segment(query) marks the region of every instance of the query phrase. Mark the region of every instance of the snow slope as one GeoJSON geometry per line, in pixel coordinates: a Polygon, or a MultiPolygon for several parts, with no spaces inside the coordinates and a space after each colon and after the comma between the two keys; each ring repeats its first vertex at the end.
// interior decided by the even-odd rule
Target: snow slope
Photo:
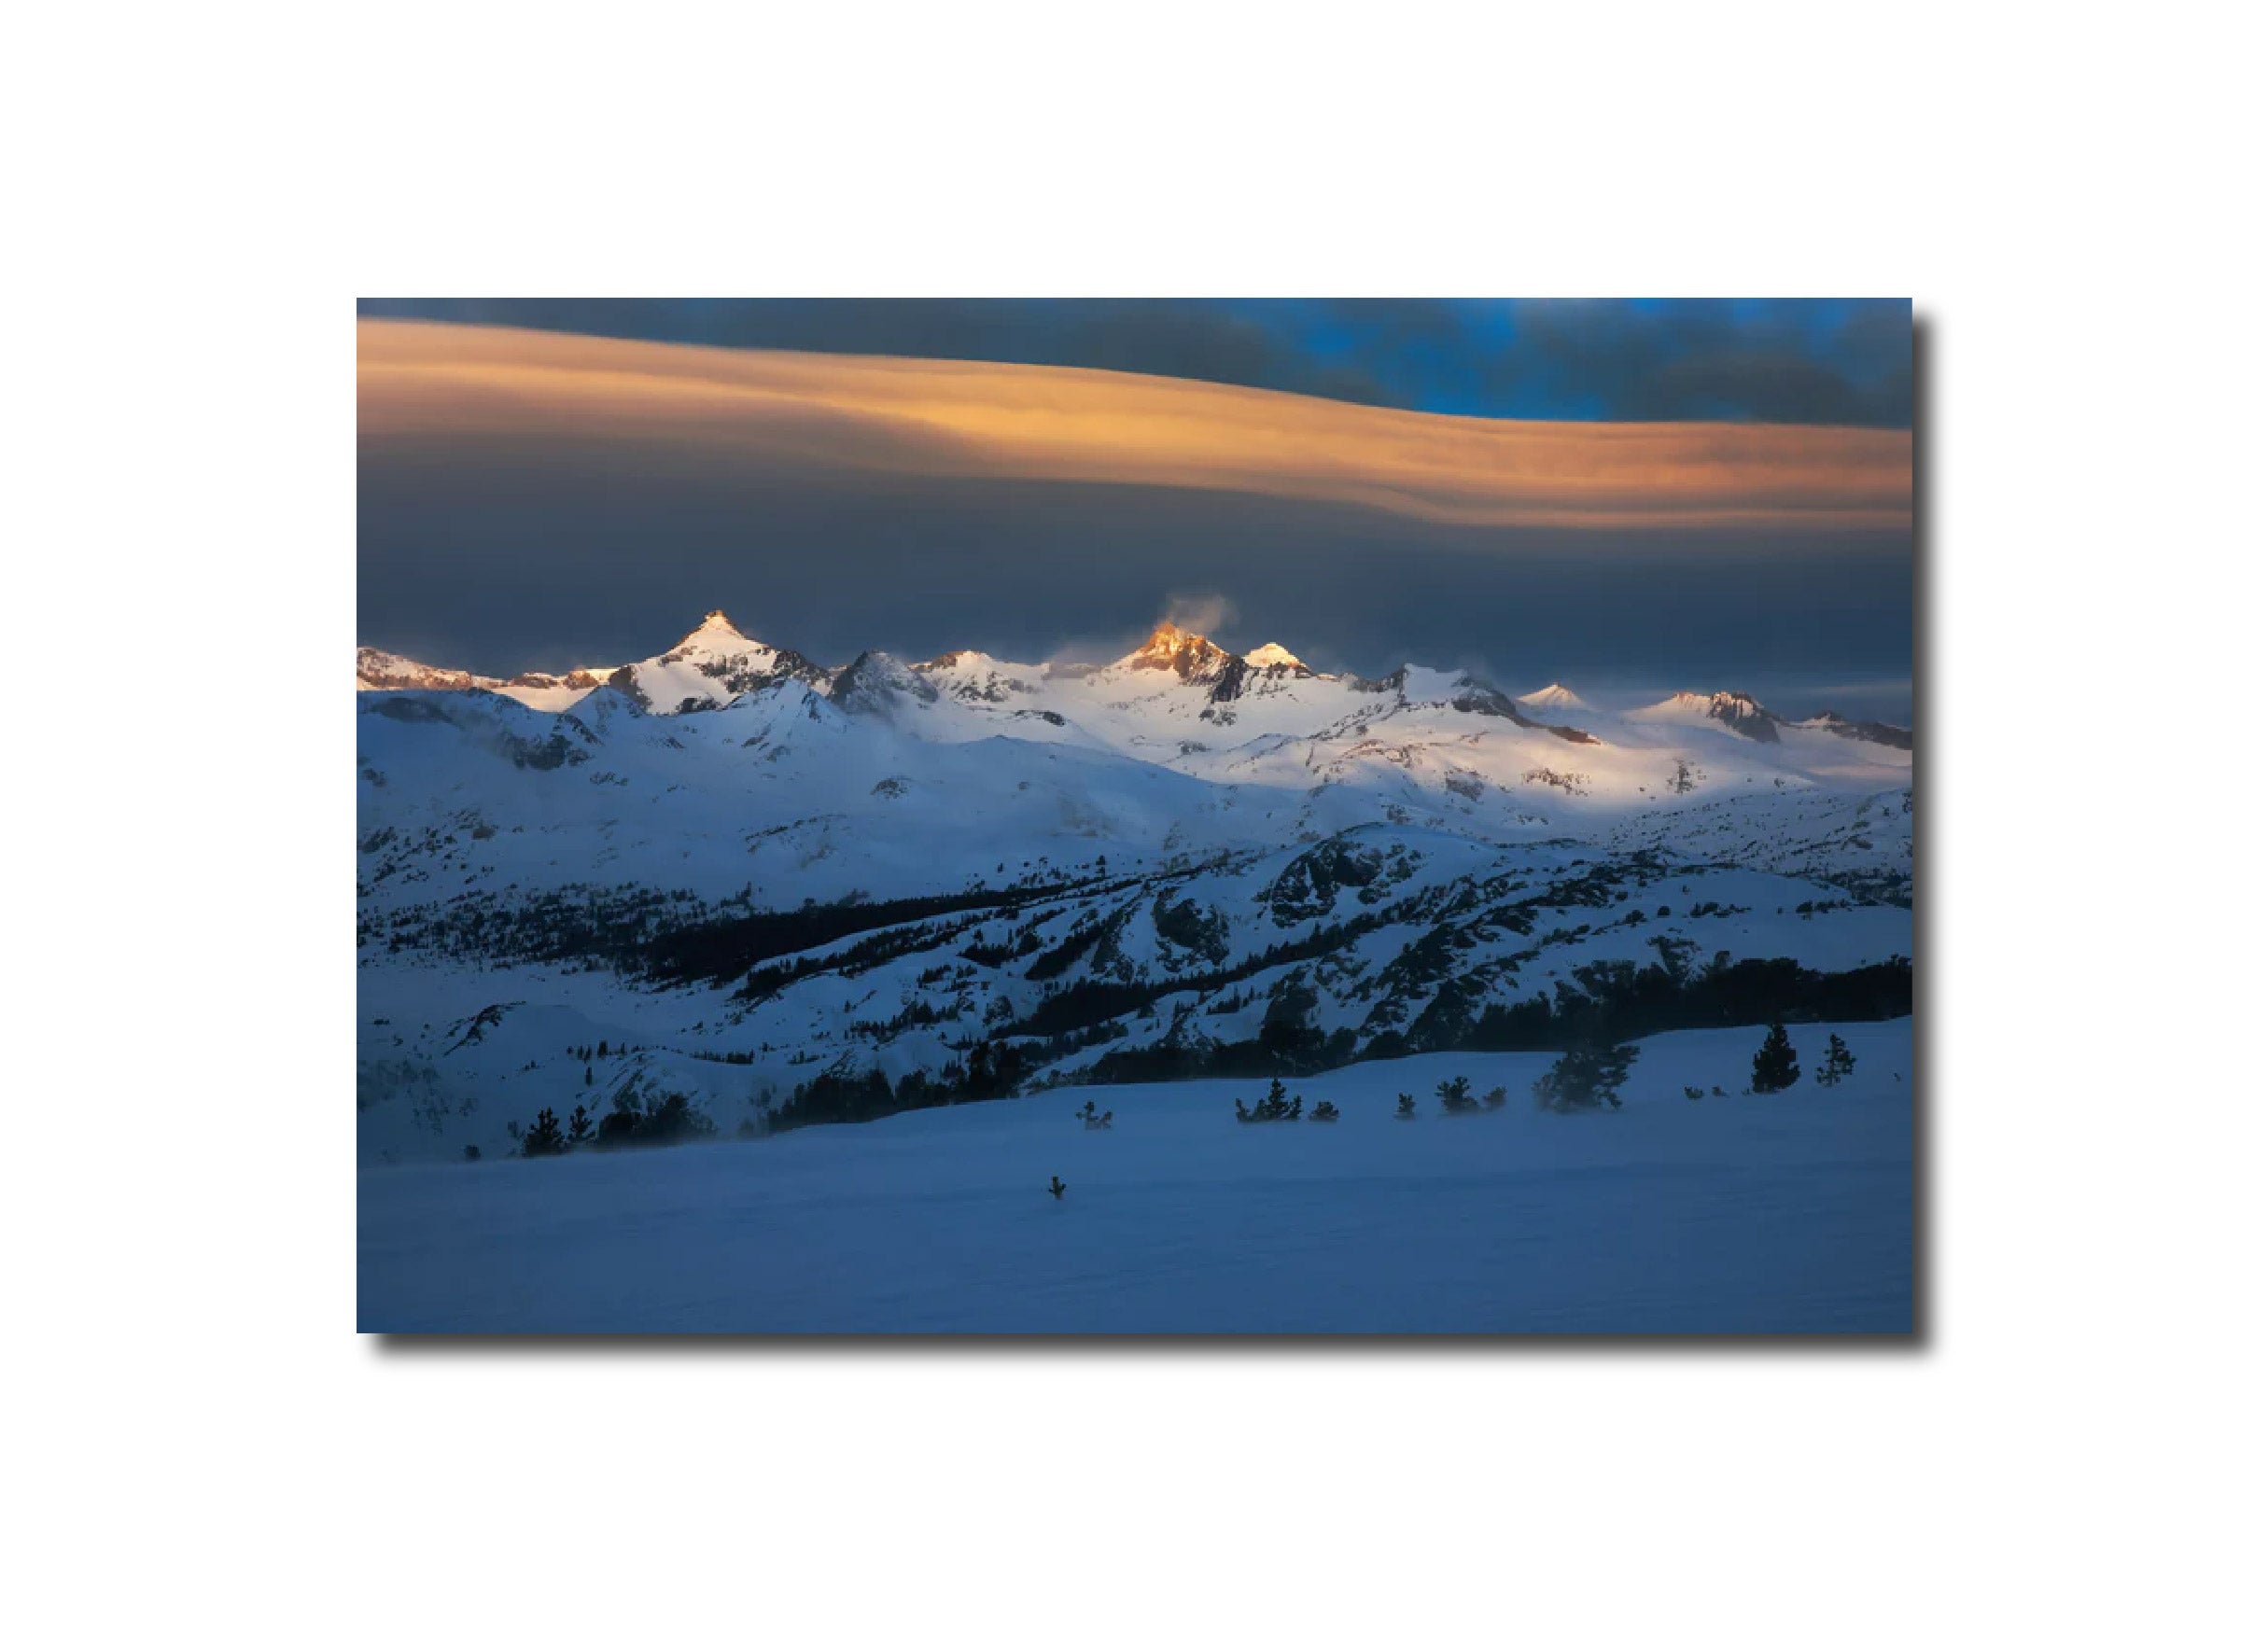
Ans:
{"type": "MultiPolygon", "coordinates": [[[[1323,1070],[1363,1052],[1454,1048],[1489,1030],[1491,1011],[1567,1004],[1639,974],[1693,983],[1717,966],[1784,962],[1827,977],[1855,974],[1911,954],[1911,755],[1879,733],[1785,723],[1769,742],[1727,728],[1707,699],[1635,717],[1531,711],[1473,674],[1407,666],[1379,681],[1248,660],[1168,624],[1120,662],[1094,668],[1006,663],[969,650],[917,665],[875,650],[832,673],[748,635],[717,612],[666,653],[573,689],[571,706],[543,713],[450,672],[363,664],[358,674],[430,684],[365,691],[358,701],[359,1150],[365,1162],[453,1159],[467,1143],[499,1149],[541,1108],[604,1110],[628,1066],[584,1078],[581,1048],[637,1037],[645,1083],[683,1091],[729,1130],[829,1070],[940,1077],[982,1039],[1014,1044],[1047,1082],[1127,1073],[1165,1050],[1190,1074],[1209,1052],[1267,1050],[1283,1070],[1323,1070]],[[512,1015],[460,1047],[457,1029],[490,1006],[512,1015]]],[[[1879,1018],[1873,997],[1828,1011],[1879,1018]]]]}
{"type": "MultiPolygon", "coordinates": [[[[1910,1022],[1837,1026],[1859,1058],[1856,1076],[1834,1090],[1804,1082],[1771,1099],[1740,1096],[1757,1031],[1723,1030],[1660,1035],[1645,1042],[1620,1112],[1560,1118],[1534,1110],[1523,1091],[1547,1055],[1449,1054],[1365,1064],[1297,1084],[1309,1101],[1334,1100],[1340,1122],[1240,1127],[1230,1109],[1251,1082],[1204,1081],[1070,1090],[738,1142],[637,1153],[365,1170],[359,1177],[358,1324],[381,1331],[1181,1332],[1908,1332],[1913,1322],[1913,1108],[1910,1022]],[[1513,1089],[1504,1111],[1449,1120],[1434,1112],[1432,1084],[1457,1072],[1513,1089]],[[1113,1132],[1085,1132],[1076,1111],[1088,1098],[1114,1113],[1113,1132]],[[1397,1092],[1425,1102],[1419,1121],[1393,1119],[1397,1092]],[[1681,1088],[1718,1082],[1729,1096],[1687,1101],[1681,1088]]],[[[1806,1067],[1820,1058],[1828,1026],[1790,1028],[1806,1067]]]]}

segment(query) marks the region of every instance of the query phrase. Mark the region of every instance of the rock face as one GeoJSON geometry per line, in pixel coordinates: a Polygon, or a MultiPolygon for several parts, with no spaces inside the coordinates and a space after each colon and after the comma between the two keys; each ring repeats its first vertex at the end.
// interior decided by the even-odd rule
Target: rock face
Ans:
{"type": "Polygon", "coordinates": [[[1771,744],[1779,741],[1774,717],[1745,692],[1721,690],[1708,694],[1681,690],[1651,707],[1636,711],[1636,718],[1668,720],[1686,718],[1710,721],[1757,743],[1771,744]]]}
{"type": "Polygon", "coordinates": [[[1913,745],[1913,735],[1911,730],[1869,721],[1852,721],[1829,710],[1801,722],[1806,727],[1821,729],[1842,737],[1911,752],[1913,745]]]}
{"type": "Polygon", "coordinates": [[[463,671],[436,667],[371,647],[357,648],[357,690],[493,690],[504,682],[463,671]]]}
{"type": "Polygon", "coordinates": [[[1146,644],[1116,665],[1134,672],[1169,671],[1186,684],[1217,686],[1234,664],[1240,668],[1244,663],[1202,635],[1188,633],[1169,622],[1159,622],[1146,644]]]}
{"type": "Polygon", "coordinates": [[[849,713],[884,714],[903,704],[928,704],[939,702],[941,692],[927,678],[887,652],[870,650],[863,653],[833,678],[828,690],[832,699],[849,713]]]}
{"type": "Polygon", "coordinates": [[[1467,675],[1459,677],[1450,705],[1459,712],[1483,714],[1505,718],[1521,725],[1532,725],[1504,692],[1467,675]]]}
{"type": "Polygon", "coordinates": [[[1719,691],[1711,698],[1708,716],[1738,733],[1757,742],[1773,743],[1779,740],[1772,716],[1746,693],[1719,691]]]}

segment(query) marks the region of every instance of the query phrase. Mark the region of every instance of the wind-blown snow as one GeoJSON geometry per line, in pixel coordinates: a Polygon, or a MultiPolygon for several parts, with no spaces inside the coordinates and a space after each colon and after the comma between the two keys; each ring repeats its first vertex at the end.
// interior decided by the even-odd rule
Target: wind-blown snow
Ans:
{"type": "MultiPolygon", "coordinates": [[[[1237,1125],[1231,1105],[1255,1084],[1216,1080],[1071,1090],[738,1142],[645,1153],[364,1170],[359,1187],[359,1322],[365,1331],[1421,1332],[1906,1332],[1914,1317],[1911,1023],[1841,1025],[1859,1067],[1842,1086],[1743,1097],[1756,1029],[1675,1033],[1645,1041],[1619,1111],[1561,1118],[1534,1110],[1525,1089],[1549,1056],[1451,1053],[1363,1065],[1288,1085],[1341,1108],[1337,1124],[1237,1125]],[[1503,1111],[1443,1119],[1431,1087],[1453,1073],[1512,1089],[1503,1111]],[[1076,1113],[1088,1099],[1113,1112],[1113,1131],[1085,1132],[1076,1113]],[[1421,1100],[1420,1120],[1393,1119],[1397,1092],[1421,1100]],[[1719,1083],[1729,1096],[1687,1101],[1682,1088],[1719,1083]]],[[[1828,1026],[1792,1026],[1805,1066],[1821,1057],[1828,1026]]]]}

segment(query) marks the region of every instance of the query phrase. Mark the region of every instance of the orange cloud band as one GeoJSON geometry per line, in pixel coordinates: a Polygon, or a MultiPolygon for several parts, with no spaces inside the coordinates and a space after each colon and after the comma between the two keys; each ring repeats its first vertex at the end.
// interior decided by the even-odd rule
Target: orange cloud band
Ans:
{"type": "Polygon", "coordinates": [[[359,430],[367,447],[398,439],[562,438],[665,444],[723,457],[791,457],[808,465],[945,478],[971,475],[1211,490],[1346,503],[1454,525],[1625,529],[1743,528],[1883,532],[1911,530],[1911,433],[1863,428],[1704,424],[1607,424],[1473,419],[1388,410],[1243,387],[1088,369],[999,363],[719,349],[460,325],[358,320],[359,430]]]}

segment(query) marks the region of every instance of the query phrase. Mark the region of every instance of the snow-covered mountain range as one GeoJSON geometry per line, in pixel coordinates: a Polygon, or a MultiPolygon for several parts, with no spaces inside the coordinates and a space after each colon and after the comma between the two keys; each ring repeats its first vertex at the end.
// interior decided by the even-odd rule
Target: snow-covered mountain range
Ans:
{"type": "Polygon", "coordinates": [[[1555,684],[1516,698],[1469,672],[1406,666],[1381,677],[1320,673],[1273,641],[1239,655],[1169,623],[1109,664],[1016,663],[966,649],[914,663],[877,650],[833,669],[751,636],[716,611],[665,653],[637,662],[493,679],[365,648],[357,653],[363,1120],[366,1156],[453,1153],[534,1112],[673,1084],[730,1125],[783,1121],[874,1072],[899,1088],[967,1075],[977,1043],[1014,1048],[1032,1082],[1303,1068],[1418,1049],[1536,1044],[1589,1014],[1619,1027],[1744,1019],[1764,982],[1804,1011],[1897,1011],[1911,942],[1911,732],[1828,714],[1791,720],[1741,692],[1687,693],[1616,713],[1555,684]],[[611,1039],[604,1071],[581,1051],[611,1039]]]}

